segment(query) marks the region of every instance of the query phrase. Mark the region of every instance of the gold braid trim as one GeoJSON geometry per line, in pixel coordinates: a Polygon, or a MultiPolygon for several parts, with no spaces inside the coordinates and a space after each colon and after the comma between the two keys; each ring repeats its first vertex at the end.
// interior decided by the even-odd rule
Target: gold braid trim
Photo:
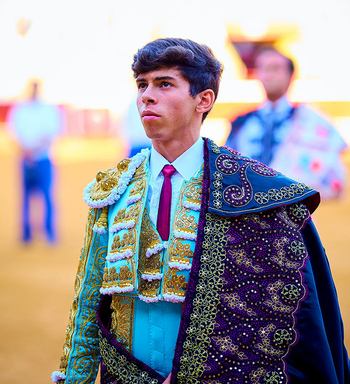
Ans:
{"type": "Polygon", "coordinates": [[[124,159],[119,162],[117,166],[109,169],[105,171],[99,171],[96,176],[96,183],[93,184],[89,192],[90,199],[95,201],[100,200],[106,199],[110,194],[113,189],[117,186],[121,175],[128,169],[128,166],[132,159],[124,159]]]}

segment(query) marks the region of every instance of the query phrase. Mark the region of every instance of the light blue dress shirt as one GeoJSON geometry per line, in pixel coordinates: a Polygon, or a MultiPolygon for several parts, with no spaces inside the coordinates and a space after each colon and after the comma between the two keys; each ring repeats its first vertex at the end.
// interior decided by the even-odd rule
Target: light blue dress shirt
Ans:
{"type": "MultiPolygon", "coordinates": [[[[165,377],[169,375],[171,371],[175,348],[182,312],[182,304],[163,301],[152,303],[147,303],[136,298],[135,303],[132,353],[137,358],[145,363],[165,377]]],[[[200,137],[197,142],[171,164],[176,168],[176,172],[171,179],[172,185],[172,197],[171,214],[173,218],[176,203],[184,180],[189,180],[198,173],[203,163],[203,141],[200,137]]],[[[150,216],[153,223],[156,224],[160,194],[163,181],[162,168],[169,162],[152,147],[150,157],[150,183],[147,197],[150,211],[150,216]]]]}

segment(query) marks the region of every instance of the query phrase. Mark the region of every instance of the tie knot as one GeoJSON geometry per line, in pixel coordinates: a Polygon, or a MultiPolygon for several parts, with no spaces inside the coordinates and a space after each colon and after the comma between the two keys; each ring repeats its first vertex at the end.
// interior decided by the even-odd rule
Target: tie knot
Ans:
{"type": "Polygon", "coordinates": [[[172,176],[176,171],[176,169],[171,165],[165,165],[162,170],[162,172],[165,178],[171,178],[172,176]]]}

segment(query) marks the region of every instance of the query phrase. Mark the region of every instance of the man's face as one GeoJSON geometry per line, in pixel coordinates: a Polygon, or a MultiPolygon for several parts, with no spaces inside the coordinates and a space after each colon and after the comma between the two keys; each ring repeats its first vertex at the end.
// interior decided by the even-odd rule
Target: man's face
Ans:
{"type": "Polygon", "coordinates": [[[291,73],[286,58],[275,52],[265,52],[260,55],[257,60],[256,65],[256,76],[262,83],[265,89],[267,96],[271,101],[275,101],[281,97],[286,93],[291,81],[291,73]]]}
{"type": "Polygon", "coordinates": [[[137,77],[136,82],[138,87],[137,106],[146,134],[152,140],[165,142],[178,141],[182,142],[186,145],[188,139],[194,135],[199,136],[200,124],[201,117],[196,111],[196,107],[198,103],[198,97],[192,97],[190,94],[190,83],[182,77],[181,71],[175,68],[161,68],[156,70],[141,74],[137,77]]]}

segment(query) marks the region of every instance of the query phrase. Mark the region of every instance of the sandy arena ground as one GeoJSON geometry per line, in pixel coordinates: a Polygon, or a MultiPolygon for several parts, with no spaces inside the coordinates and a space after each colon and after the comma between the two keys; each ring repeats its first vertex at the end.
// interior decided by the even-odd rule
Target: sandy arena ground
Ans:
{"type": "MultiPolygon", "coordinates": [[[[2,185],[0,197],[2,237],[0,247],[1,266],[0,271],[0,384],[16,384],[27,382],[38,384],[50,383],[51,371],[58,369],[73,292],[74,280],[83,239],[87,207],[82,199],[83,188],[93,179],[97,171],[108,168],[115,163],[109,159],[92,161],[60,161],[57,167],[56,197],[59,240],[56,246],[49,246],[38,235],[32,245],[24,246],[19,243],[19,206],[20,192],[16,158],[11,151],[0,151],[0,164],[2,185]]],[[[350,230],[350,194],[347,193],[341,202],[323,203],[316,213],[315,221],[328,255],[338,293],[345,326],[346,345],[350,350],[350,230]]],[[[36,214],[35,221],[39,223],[40,217],[36,214]]],[[[350,162],[346,163],[350,170],[350,162]]]]}

